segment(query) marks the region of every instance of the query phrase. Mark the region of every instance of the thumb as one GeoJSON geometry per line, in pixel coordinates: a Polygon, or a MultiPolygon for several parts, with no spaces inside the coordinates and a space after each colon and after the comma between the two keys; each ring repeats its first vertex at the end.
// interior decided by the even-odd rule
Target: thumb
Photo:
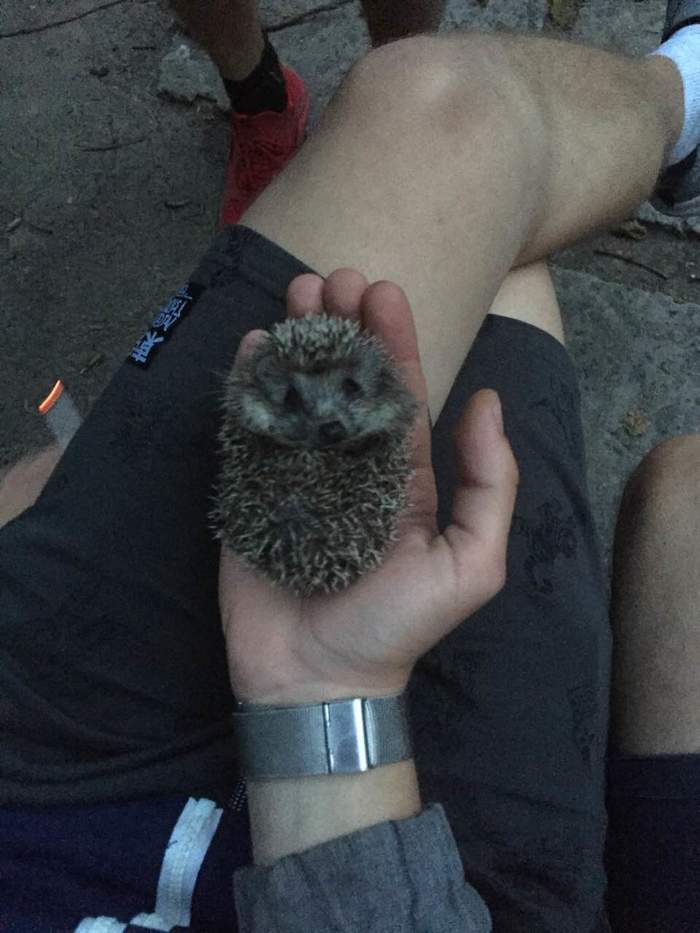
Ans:
{"type": "Polygon", "coordinates": [[[266,331],[259,329],[248,331],[242,338],[238,347],[234,361],[234,368],[240,366],[245,360],[249,358],[260,343],[267,339],[269,335],[266,331]]]}
{"type": "Polygon", "coordinates": [[[454,433],[458,480],[452,507],[452,523],[445,532],[445,537],[450,543],[466,599],[474,612],[474,600],[478,599],[481,604],[494,596],[504,584],[507,543],[518,484],[518,468],[510,445],[504,433],[500,400],[496,391],[485,389],[474,394],[463,411],[454,433]]]}

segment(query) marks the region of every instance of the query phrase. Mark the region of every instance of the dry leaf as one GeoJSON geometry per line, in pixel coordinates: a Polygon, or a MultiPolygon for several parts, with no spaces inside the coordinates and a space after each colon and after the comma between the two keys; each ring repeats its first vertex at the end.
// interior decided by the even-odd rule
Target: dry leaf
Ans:
{"type": "Polygon", "coordinates": [[[636,409],[628,412],[623,420],[623,427],[628,435],[634,437],[646,434],[650,426],[649,418],[642,412],[636,409]]]}
{"type": "Polygon", "coordinates": [[[647,229],[645,225],[634,219],[623,223],[611,230],[613,235],[630,239],[637,241],[644,239],[647,234],[647,229]]]}
{"type": "Polygon", "coordinates": [[[579,8],[584,0],[548,0],[549,16],[553,23],[560,28],[566,30],[571,29],[577,19],[579,8]]]}

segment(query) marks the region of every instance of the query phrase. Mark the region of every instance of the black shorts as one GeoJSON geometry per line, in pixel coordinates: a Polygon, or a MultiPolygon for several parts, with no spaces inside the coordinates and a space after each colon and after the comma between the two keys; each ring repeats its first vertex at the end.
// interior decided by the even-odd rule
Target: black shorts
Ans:
{"type": "MultiPolygon", "coordinates": [[[[241,337],[252,328],[267,328],[285,316],[284,294],[291,278],[309,269],[280,248],[244,227],[232,227],[220,234],[183,291],[163,309],[94,407],[59,464],[36,505],[0,532],[0,804],[19,806],[46,806],[185,794],[225,803],[239,777],[228,717],[233,707],[217,604],[218,548],[206,523],[217,465],[217,435],[222,385],[241,337]]],[[[410,683],[412,718],[423,800],[443,803],[459,846],[467,877],[490,906],[496,932],[583,933],[607,929],[604,913],[605,768],[611,643],[606,582],[588,502],[577,384],[569,355],[557,341],[534,327],[503,317],[488,317],[464,364],[432,435],[441,528],[448,520],[453,482],[452,429],[465,400],[480,386],[498,389],[521,477],[509,547],[507,584],[501,594],[421,660],[410,683]]]]}

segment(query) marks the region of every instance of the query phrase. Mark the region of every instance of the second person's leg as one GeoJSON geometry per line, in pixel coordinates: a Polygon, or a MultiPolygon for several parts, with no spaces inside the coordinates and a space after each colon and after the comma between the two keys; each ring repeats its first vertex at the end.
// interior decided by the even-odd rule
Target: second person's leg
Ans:
{"type": "MultiPolygon", "coordinates": [[[[247,77],[259,62],[264,45],[263,28],[259,13],[258,0],[170,0],[171,5],[194,39],[207,50],[224,78],[240,81],[247,77]]],[[[437,30],[443,15],[445,0],[361,0],[372,45],[377,46],[402,37],[437,30]]]]}
{"type": "Polygon", "coordinates": [[[700,749],[700,616],[700,560],[697,553],[700,534],[700,436],[689,436],[666,441],[646,456],[626,486],[616,532],[612,614],[615,642],[609,801],[610,823],[607,857],[610,880],[610,915],[616,933],[688,933],[697,929],[700,915],[700,749]]]}
{"type": "Polygon", "coordinates": [[[259,16],[257,0],[187,0],[171,0],[171,5],[194,40],[208,52],[224,80],[241,81],[247,77],[259,63],[265,45],[262,24],[259,16]]]}
{"type": "MultiPolygon", "coordinates": [[[[171,5],[190,34],[208,53],[217,67],[231,102],[232,114],[232,138],[227,167],[224,195],[219,218],[221,225],[236,223],[247,208],[296,152],[304,138],[309,110],[309,97],[302,78],[292,69],[280,62],[274,47],[264,32],[257,0],[171,0],[171,5]]],[[[365,0],[364,8],[372,45],[377,46],[399,37],[438,27],[445,0],[365,0]]]]}

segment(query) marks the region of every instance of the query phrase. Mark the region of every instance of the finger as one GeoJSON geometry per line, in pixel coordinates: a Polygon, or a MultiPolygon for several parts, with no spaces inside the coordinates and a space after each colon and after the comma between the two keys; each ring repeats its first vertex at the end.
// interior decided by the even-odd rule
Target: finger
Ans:
{"type": "Polygon", "coordinates": [[[298,276],[289,284],[286,294],[288,317],[302,317],[308,314],[318,314],[322,312],[323,308],[322,294],[324,281],[321,276],[309,272],[298,276]]]}
{"type": "Polygon", "coordinates": [[[234,361],[234,368],[240,366],[254,351],[258,346],[268,338],[268,334],[265,330],[256,329],[245,334],[240,343],[234,361]]]}
{"type": "Polygon", "coordinates": [[[463,595],[469,605],[466,611],[474,611],[473,599],[485,602],[503,586],[507,543],[518,484],[518,468],[509,443],[503,432],[500,402],[497,393],[492,390],[482,390],[473,395],[465,408],[454,432],[458,475],[458,485],[453,497],[452,522],[443,535],[450,545],[463,595]]]}
{"type": "Polygon", "coordinates": [[[414,468],[419,469],[432,469],[430,437],[431,428],[427,402],[427,387],[420,360],[417,335],[412,312],[407,298],[401,287],[389,282],[377,282],[370,286],[363,296],[362,309],[365,326],[380,339],[392,357],[404,383],[415,399],[419,407],[414,435],[414,468]]]}
{"type": "Polygon", "coordinates": [[[348,268],[342,268],[336,270],[329,275],[324,284],[322,297],[325,310],[330,314],[354,320],[360,320],[360,311],[362,298],[368,287],[368,282],[365,276],[356,270],[348,268]]]}
{"type": "Polygon", "coordinates": [[[363,295],[362,310],[366,327],[380,339],[393,358],[404,383],[419,404],[411,440],[412,448],[412,465],[415,472],[408,488],[410,509],[402,525],[420,524],[432,535],[437,533],[436,519],[437,495],[431,457],[431,426],[427,400],[427,387],[421,364],[414,318],[407,298],[401,287],[389,282],[376,282],[363,295]]]}

